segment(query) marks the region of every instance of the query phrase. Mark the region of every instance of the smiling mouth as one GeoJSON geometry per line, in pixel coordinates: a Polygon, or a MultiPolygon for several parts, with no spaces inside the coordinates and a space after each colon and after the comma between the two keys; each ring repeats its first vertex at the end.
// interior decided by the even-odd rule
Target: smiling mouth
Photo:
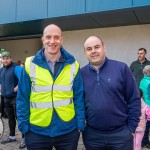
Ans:
{"type": "Polygon", "coordinates": [[[99,56],[90,56],[93,58],[97,58],[99,56]]]}
{"type": "Polygon", "coordinates": [[[56,48],[58,46],[54,45],[47,45],[52,48],[56,48]]]}

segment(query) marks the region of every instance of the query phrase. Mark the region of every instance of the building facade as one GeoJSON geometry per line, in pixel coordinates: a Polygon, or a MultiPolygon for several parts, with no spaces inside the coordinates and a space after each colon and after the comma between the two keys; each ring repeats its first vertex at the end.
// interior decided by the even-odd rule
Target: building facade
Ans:
{"type": "Polygon", "coordinates": [[[0,46],[11,52],[14,60],[22,59],[20,60],[24,61],[27,56],[34,55],[38,49],[42,48],[41,40],[42,32],[45,26],[52,23],[60,26],[63,30],[64,42],[63,46],[70,52],[75,56],[82,66],[87,63],[86,59],[83,59],[83,43],[87,36],[94,35],[100,36],[103,39],[107,49],[107,56],[112,59],[116,59],[125,62],[129,65],[134,60],[137,58],[137,52],[138,48],[143,47],[148,50],[148,59],[150,59],[150,54],[149,52],[150,46],[149,42],[150,38],[150,0],[4,0],[0,1],[0,46]]]}

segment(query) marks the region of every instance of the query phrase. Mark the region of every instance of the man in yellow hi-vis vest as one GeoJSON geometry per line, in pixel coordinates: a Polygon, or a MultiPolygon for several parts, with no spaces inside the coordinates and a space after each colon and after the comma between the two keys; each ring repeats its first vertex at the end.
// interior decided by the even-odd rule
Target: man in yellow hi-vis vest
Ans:
{"type": "Polygon", "coordinates": [[[25,67],[22,72],[20,79],[17,98],[17,109],[18,125],[20,130],[25,136],[25,140],[28,150],[38,149],[39,150],[51,150],[53,146],[58,150],[76,150],[77,148],[80,132],[83,131],[85,122],[85,112],[83,94],[83,84],[78,62],[76,61],[74,57],[70,54],[62,47],[63,39],[61,29],[57,25],[51,24],[46,27],[43,32],[42,40],[44,48],[37,52],[35,56],[27,58],[25,63],[25,67]]]}

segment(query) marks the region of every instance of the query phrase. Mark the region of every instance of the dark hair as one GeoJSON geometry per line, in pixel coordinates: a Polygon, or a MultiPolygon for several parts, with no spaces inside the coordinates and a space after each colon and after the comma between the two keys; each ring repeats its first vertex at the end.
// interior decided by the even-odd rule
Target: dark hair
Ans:
{"type": "Polygon", "coordinates": [[[144,50],[144,51],[147,55],[147,50],[144,48],[139,48],[138,52],[139,51],[144,50]]]}
{"type": "Polygon", "coordinates": [[[20,66],[21,62],[20,60],[19,60],[15,62],[16,64],[20,66]]]}
{"type": "Polygon", "coordinates": [[[20,67],[22,65],[23,66],[26,64],[22,63],[21,62],[20,67]]]}

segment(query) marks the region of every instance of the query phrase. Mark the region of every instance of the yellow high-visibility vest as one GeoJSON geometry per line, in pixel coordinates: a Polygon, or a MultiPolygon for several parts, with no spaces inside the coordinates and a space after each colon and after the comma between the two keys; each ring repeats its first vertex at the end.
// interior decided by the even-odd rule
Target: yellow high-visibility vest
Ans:
{"type": "Polygon", "coordinates": [[[51,124],[53,109],[55,109],[58,115],[63,121],[67,122],[73,119],[75,115],[74,105],[73,100],[73,82],[76,75],[79,69],[79,65],[77,61],[76,61],[72,64],[70,64],[66,65],[60,73],[55,81],[53,79],[50,73],[47,69],[41,67],[33,63],[32,62],[33,57],[30,57],[26,59],[25,66],[26,71],[28,74],[31,80],[31,85],[30,106],[30,123],[38,126],[45,127],[46,127],[51,124]]]}

